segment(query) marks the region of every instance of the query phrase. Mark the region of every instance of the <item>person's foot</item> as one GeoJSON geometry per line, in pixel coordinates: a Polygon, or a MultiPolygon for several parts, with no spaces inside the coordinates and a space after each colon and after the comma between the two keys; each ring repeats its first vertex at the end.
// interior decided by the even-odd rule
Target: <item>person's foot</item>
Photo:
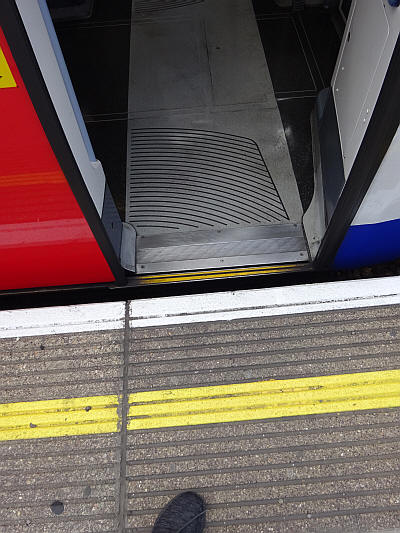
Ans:
{"type": "Polygon", "coordinates": [[[153,533],[200,533],[204,530],[205,524],[205,505],[203,500],[200,496],[193,492],[183,492],[171,500],[164,508],[159,515],[153,528],[153,533]]]}

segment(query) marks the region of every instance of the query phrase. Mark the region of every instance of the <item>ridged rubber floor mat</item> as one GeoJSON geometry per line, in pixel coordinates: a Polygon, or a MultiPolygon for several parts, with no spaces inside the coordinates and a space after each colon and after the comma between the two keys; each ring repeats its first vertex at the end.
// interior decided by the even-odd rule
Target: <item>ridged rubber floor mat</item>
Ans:
{"type": "Polygon", "coordinates": [[[131,132],[130,159],[130,176],[128,194],[128,221],[134,225],[139,233],[157,233],[161,231],[208,229],[265,224],[288,220],[288,216],[256,143],[249,139],[222,133],[183,129],[138,129],[131,132]]]}
{"type": "Polygon", "coordinates": [[[162,11],[167,10],[184,7],[203,2],[203,0],[139,0],[134,3],[135,15],[145,15],[155,13],[162,11]]]}

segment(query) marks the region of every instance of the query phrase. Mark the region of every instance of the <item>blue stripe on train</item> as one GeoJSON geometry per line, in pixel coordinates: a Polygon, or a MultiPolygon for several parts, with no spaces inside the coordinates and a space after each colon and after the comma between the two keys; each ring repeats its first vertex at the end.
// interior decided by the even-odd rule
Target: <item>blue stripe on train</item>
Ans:
{"type": "Polygon", "coordinates": [[[350,227],[339,249],[334,261],[334,267],[339,269],[346,268],[354,268],[371,265],[393,260],[400,258],[400,219],[375,224],[355,225],[350,227]]]}

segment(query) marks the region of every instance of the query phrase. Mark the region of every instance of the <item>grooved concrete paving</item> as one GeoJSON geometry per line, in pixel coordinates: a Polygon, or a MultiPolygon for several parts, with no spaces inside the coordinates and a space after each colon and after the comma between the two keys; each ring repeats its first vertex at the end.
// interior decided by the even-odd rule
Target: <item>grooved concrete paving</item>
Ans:
{"type": "Polygon", "coordinates": [[[126,431],[128,393],[217,385],[400,369],[399,334],[400,308],[392,306],[364,309],[241,320],[31,337],[0,340],[1,403],[116,395],[119,399],[117,409],[120,421],[116,432],[0,442],[0,532],[38,532],[149,532],[160,509],[177,492],[190,488],[202,494],[208,504],[207,527],[210,532],[375,531],[393,531],[400,526],[400,408],[342,412],[247,421],[126,431]],[[63,502],[65,512],[56,516],[49,507],[56,500],[63,502]]]}
{"type": "MultiPolygon", "coordinates": [[[[0,531],[6,533],[60,533],[112,532],[118,530],[120,490],[119,476],[121,455],[120,434],[114,433],[0,442],[0,531]],[[64,513],[55,515],[49,506],[56,501],[64,502],[64,513]]],[[[124,330],[102,332],[78,333],[10,339],[0,339],[0,361],[1,375],[0,398],[3,403],[118,394],[122,391],[123,346],[124,330]]]]}

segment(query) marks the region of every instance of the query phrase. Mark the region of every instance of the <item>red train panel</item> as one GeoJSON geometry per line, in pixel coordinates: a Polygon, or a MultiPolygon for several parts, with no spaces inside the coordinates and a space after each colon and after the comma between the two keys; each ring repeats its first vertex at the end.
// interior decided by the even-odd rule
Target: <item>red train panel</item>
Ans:
{"type": "Polygon", "coordinates": [[[0,249],[0,289],[66,285],[114,281],[114,277],[56,159],[7,44],[4,34],[0,27],[0,47],[4,56],[0,55],[0,249]]]}

